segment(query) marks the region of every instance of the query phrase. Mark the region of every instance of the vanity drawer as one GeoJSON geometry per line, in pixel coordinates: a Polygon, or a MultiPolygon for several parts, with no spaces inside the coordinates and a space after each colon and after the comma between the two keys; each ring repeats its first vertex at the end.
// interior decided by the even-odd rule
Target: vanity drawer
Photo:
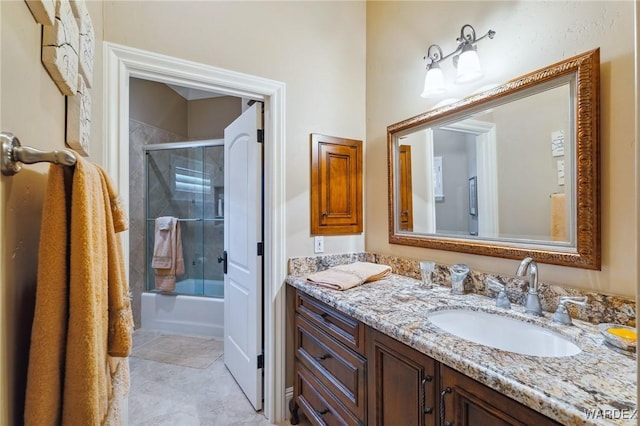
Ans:
{"type": "Polygon", "coordinates": [[[358,321],[317,300],[296,290],[296,311],[310,322],[351,349],[352,349],[363,355],[365,348],[365,340],[364,333],[365,327],[358,321]]]}
{"type": "Polygon", "coordinates": [[[362,419],[366,416],[366,359],[345,347],[313,325],[300,315],[296,315],[296,324],[295,343],[297,360],[310,369],[320,382],[328,388],[332,394],[357,416],[362,419]]]}
{"type": "Polygon", "coordinates": [[[304,412],[311,423],[315,425],[363,425],[364,423],[360,421],[337,401],[332,396],[309,370],[297,362],[296,367],[297,402],[299,406],[304,412]]]}

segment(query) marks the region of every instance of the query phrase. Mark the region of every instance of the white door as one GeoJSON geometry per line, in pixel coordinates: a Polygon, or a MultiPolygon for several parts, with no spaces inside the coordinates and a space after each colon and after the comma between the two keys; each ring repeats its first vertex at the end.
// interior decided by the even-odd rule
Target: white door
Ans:
{"type": "Polygon", "coordinates": [[[227,258],[227,272],[224,278],[224,363],[256,410],[262,409],[263,389],[262,350],[262,280],[263,268],[262,255],[258,253],[258,243],[262,244],[262,143],[258,143],[258,129],[262,128],[261,103],[255,103],[225,129],[224,174],[225,196],[224,215],[225,219],[224,234],[224,242],[227,258]]]}

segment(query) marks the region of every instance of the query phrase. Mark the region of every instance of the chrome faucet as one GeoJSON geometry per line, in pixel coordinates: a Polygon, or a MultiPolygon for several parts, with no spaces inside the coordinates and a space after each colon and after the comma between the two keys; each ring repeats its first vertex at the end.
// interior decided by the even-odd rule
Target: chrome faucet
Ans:
{"type": "Polygon", "coordinates": [[[528,269],[528,291],[525,306],[525,312],[537,316],[542,316],[542,309],[540,299],[538,293],[538,281],[537,264],[530,256],[521,261],[515,276],[524,276],[528,269]]]}

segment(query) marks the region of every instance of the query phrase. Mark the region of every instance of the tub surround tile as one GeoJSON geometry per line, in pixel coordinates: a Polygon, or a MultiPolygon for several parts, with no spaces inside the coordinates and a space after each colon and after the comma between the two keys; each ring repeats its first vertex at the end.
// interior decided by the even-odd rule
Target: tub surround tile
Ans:
{"type": "MultiPolygon", "coordinates": [[[[636,327],[636,299],[622,296],[607,295],[588,290],[561,286],[539,280],[539,294],[543,310],[550,313],[555,312],[560,296],[588,296],[588,301],[586,306],[567,305],[572,318],[596,324],[603,323],[613,323],[636,327]]],[[[331,267],[339,264],[350,263],[357,261],[367,261],[392,266],[392,273],[420,280],[419,260],[404,258],[397,256],[362,252],[358,253],[290,258],[289,263],[289,274],[294,275],[304,275],[331,267]]],[[[514,269],[514,275],[497,274],[471,270],[465,282],[465,289],[468,293],[472,293],[493,298],[497,296],[498,291],[485,285],[485,279],[489,276],[494,277],[506,285],[507,296],[511,302],[520,305],[524,305],[528,289],[528,280],[524,277],[516,277],[514,269]]],[[[433,280],[435,284],[450,287],[449,265],[436,263],[433,280]]]]}
{"type": "MultiPolygon", "coordinates": [[[[564,424],[624,424],[628,420],[616,419],[603,419],[587,420],[585,410],[636,410],[636,361],[634,357],[617,353],[604,346],[603,339],[595,325],[574,319],[574,326],[562,326],[551,322],[551,314],[547,312],[542,319],[524,314],[524,307],[517,305],[507,311],[496,308],[494,300],[476,294],[452,295],[449,287],[437,285],[433,290],[424,289],[418,279],[396,274],[386,279],[362,285],[346,291],[336,291],[308,283],[304,274],[288,276],[287,283],[378,330],[502,393],[564,424]],[[432,324],[428,319],[429,312],[449,308],[462,308],[495,312],[549,328],[571,339],[582,349],[581,353],[569,358],[532,357],[495,349],[463,340],[443,331],[432,324]]],[[[440,267],[440,281],[446,284],[443,271],[447,268],[440,267]]],[[[473,282],[483,282],[481,275],[474,273],[473,282]]],[[[515,287],[509,291],[520,291],[515,287]]],[[[397,261],[394,265],[405,264],[397,261]]]]}

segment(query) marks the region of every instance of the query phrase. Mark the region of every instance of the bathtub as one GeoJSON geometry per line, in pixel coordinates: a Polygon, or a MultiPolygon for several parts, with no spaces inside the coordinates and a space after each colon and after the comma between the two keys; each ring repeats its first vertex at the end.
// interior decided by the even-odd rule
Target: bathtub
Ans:
{"type": "Polygon", "coordinates": [[[224,299],[220,297],[223,293],[223,282],[211,280],[196,280],[190,279],[176,283],[176,293],[190,293],[201,292],[204,288],[204,294],[219,297],[208,297],[180,294],[167,294],[151,292],[143,292],[141,299],[141,328],[183,334],[223,338],[224,322],[224,299]]]}

